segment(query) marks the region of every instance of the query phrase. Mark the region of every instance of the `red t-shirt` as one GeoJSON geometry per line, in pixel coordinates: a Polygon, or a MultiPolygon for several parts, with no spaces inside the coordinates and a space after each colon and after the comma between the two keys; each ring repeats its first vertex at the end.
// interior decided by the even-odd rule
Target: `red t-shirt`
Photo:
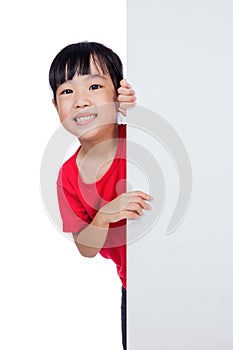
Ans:
{"type": "MultiPolygon", "coordinates": [[[[76,161],[81,145],[73,156],[66,161],[62,166],[59,173],[57,183],[57,189],[59,206],[62,219],[64,232],[79,232],[85,228],[93,219],[99,209],[122,193],[126,192],[126,125],[118,125],[119,134],[118,135],[118,144],[116,153],[111,165],[107,172],[95,183],[89,184],[83,182],[78,169],[76,161]]],[[[104,258],[112,259],[116,265],[118,274],[124,287],[126,288],[126,219],[114,223],[110,223],[107,237],[104,246],[99,252],[104,258]]]]}

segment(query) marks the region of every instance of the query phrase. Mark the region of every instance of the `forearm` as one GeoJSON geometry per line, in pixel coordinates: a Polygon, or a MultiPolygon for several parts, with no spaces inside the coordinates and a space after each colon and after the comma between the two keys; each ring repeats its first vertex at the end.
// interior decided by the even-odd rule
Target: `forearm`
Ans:
{"type": "Polygon", "coordinates": [[[84,229],[81,232],[77,233],[73,233],[74,240],[76,245],[78,249],[81,254],[82,255],[86,257],[94,257],[104,245],[108,232],[109,227],[109,223],[105,223],[102,219],[101,213],[97,213],[92,222],[84,229]]]}

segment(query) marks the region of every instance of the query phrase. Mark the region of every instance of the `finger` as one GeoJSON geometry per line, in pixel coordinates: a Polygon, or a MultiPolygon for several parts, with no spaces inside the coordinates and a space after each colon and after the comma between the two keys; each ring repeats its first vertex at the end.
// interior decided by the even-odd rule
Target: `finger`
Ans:
{"type": "Polygon", "coordinates": [[[118,90],[119,95],[120,94],[127,95],[135,95],[135,91],[131,88],[120,87],[118,90]]]}
{"type": "Polygon", "coordinates": [[[125,109],[125,110],[136,106],[136,101],[131,102],[125,101],[127,102],[119,102],[118,108],[120,108],[125,109]]]}
{"type": "Polygon", "coordinates": [[[131,204],[135,205],[133,204],[140,206],[140,208],[147,210],[150,210],[151,208],[151,206],[140,197],[135,196],[131,196],[133,197],[130,197],[130,204],[131,204]]]}
{"type": "Polygon", "coordinates": [[[121,103],[118,108],[118,111],[122,113],[124,117],[125,116],[127,115],[127,111],[130,107],[131,108],[133,107],[137,104],[135,103],[131,102],[133,103],[127,103],[129,104],[123,103],[121,103]]]}
{"type": "Polygon", "coordinates": [[[121,102],[132,102],[136,101],[136,96],[134,95],[130,95],[132,94],[126,95],[121,94],[119,95],[118,96],[118,101],[121,102]]]}
{"type": "Polygon", "coordinates": [[[145,192],[136,190],[136,191],[127,192],[128,195],[132,197],[140,197],[145,200],[152,200],[153,198],[153,197],[146,193],[145,192]]]}
{"type": "Polygon", "coordinates": [[[143,213],[142,207],[137,203],[135,203],[131,202],[127,207],[127,211],[128,210],[135,212],[139,215],[142,215],[143,213]]]}
{"type": "Polygon", "coordinates": [[[118,110],[121,114],[122,113],[123,116],[126,116],[127,114],[126,109],[124,109],[120,107],[119,106],[118,110]]]}
{"type": "Polygon", "coordinates": [[[120,82],[120,86],[128,88],[131,88],[131,86],[126,79],[122,79],[120,82]]]}
{"type": "Polygon", "coordinates": [[[119,105],[118,109],[120,108],[126,111],[127,109],[132,108],[136,106],[136,102],[131,102],[125,103],[127,102],[121,102],[119,105]]]}
{"type": "Polygon", "coordinates": [[[138,196],[134,197],[133,196],[132,201],[139,204],[142,208],[147,210],[151,209],[151,206],[140,197],[136,197],[138,196]]]}
{"type": "Polygon", "coordinates": [[[136,218],[136,220],[140,218],[141,216],[135,212],[131,211],[126,211],[122,213],[122,217],[126,219],[131,219],[135,220],[136,218]]]}

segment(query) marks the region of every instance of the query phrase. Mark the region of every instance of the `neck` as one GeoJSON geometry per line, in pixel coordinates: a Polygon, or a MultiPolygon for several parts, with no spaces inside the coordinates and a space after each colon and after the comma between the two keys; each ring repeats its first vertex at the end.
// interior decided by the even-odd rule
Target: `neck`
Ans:
{"type": "Polygon", "coordinates": [[[96,151],[92,154],[95,154],[96,157],[110,153],[115,150],[118,142],[118,124],[115,123],[110,126],[109,127],[109,132],[104,134],[100,137],[88,140],[84,140],[80,139],[79,140],[81,147],[80,151],[83,156],[87,154],[87,153],[91,154],[92,152],[89,151],[95,150],[96,151]]]}

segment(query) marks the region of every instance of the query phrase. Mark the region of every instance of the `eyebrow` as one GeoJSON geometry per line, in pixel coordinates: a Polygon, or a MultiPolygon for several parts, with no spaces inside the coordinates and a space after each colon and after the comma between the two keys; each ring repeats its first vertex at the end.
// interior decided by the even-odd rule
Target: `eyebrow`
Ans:
{"type": "MultiPolygon", "coordinates": [[[[89,81],[94,78],[101,78],[103,80],[107,80],[107,79],[104,75],[96,74],[91,74],[87,75],[84,79],[87,81],[89,81]]],[[[57,89],[59,89],[60,86],[65,84],[69,82],[72,82],[72,78],[71,80],[68,80],[63,83],[59,86],[58,87],[57,89]]]]}

